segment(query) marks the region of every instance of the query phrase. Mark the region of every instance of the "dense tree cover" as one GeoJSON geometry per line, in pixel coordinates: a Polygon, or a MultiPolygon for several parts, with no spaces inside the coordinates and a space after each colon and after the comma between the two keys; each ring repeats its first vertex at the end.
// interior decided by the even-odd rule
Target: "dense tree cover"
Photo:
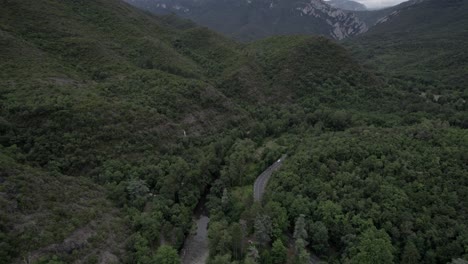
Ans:
{"type": "MultiPolygon", "coordinates": [[[[363,128],[355,128],[348,131],[315,137],[311,136],[305,138],[295,155],[291,157],[285,168],[274,178],[268,197],[288,210],[288,216],[290,223],[305,213],[310,224],[309,229],[311,233],[318,229],[316,222],[320,220],[325,239],[329,235],[327,242],[340,249],[336,257],[356,263],[385,263],[371,258],[380,258],[391,262],[420,263],[445,263],[450,261],[453,256],[466,254],[467,229],[466,224],[467,178],[466,151],[468,140],[468,135],[465,130],[446,127],[443,123],[427,121],[421,124],[404,128],[383,129],[363,128]]],[[[325,251],[332,252],[332,248],[325,245],[325,251]]],[[[311,241],[312,245],[321,240],[316,238],[311,241]]]]}
{"type": "Polygon", "coordinates": [[[14,146],[7,148],[0,146],[0,205],[2,210],[0,216],[0,263],[14,263],[17,252],[30,252],[22,256],[21,261],[35,263],[67,263],[72,260],[71,254],[79,249],[83,254],[82,260],[92,263],[107,254],[112,255],[108,250],[112,247],[116,249],[125,246],[123,238],[129,235],[130,231],[122,213],[115,209],[110,201],[106,198],[105,189],[93,183],[88,177],[72,177],[56,173],[51,173],[47,170],[26,166],[21,161],[25,158],[20,150],[14,146]],[[59,251],[68,252],[68,257],[53,256],[59,251]]]}
{"type": "Polygon", "coordinates": [[[180,262],[179,257],[177,251],[173,248],[169,246],[164,245],[160,247],[159,247],[156,253],[155,260],[154,258],[154,263],[169,264],[179,264],[180,262]]]}
{"type": "Polygon", "coordinates": [[[346,50],[326,39],[310,37],[277,37],[248,45],[241,45],[173,17],[155,17],[145,14],[117,1],[5,1],[0,10],[0,60],[0,111],[0,262],[19,262],[29,257],[40,263],[69,263],[81,258],[93,264],[104,258],[126,263],[178,263],[177,253],[192,228],[192,214],[202,196],[208,192],[210,263],[299,263],[307,263],[311,253],[331,262],[370,262],[380,260],[410,263],[437,263],[466,258],[467,159],[466,106],[459,98],[421,92],[426,83],[372,74],[358,65],[346,50]],[[284,167],[274,175],[263,203],[253,203],[252,184],[257,176],[283,154],[289,155],[284,167]]]}
{"type": "MultiPolygon", "coordinates": [[[[391,25],[398,30],[381,29],[345,44],[361,59],[376,69],[375,75],[354,71],[345,65],[355,63],[343,57],[329,66],[323,59],[316,61],[309,59],[333,56],[319,47],[326,42],[310,44],[307,39],[278,37],[252,44],[247,54],[259,63],[248,73],[265,71],[264,80],[270,83],[268,92],[280,99],[297,102],[299,107],[281,105],[280,109],[270,106],[266,109],[253,109],[259,121],[254,132],[277,139],[273,141],[287,147],[291,158],[286,162],[287,166],[275,177],[269,191],[270,195],[261,207],[244,198],[230,200],[232,204],[243,203],[244,212],[236,215],[225,215],[222,219],[227,230],[228,225],[225,220],[245,222],[250,233],[249,237],[256,242],[260,258],[246,257],[245,262],[271,263],[272,242],[282,238],[295,253],[287,261],[296,262],[309,253],[300,249],[305,247],[329,262],[362,263],[446,263],[456,256],[467,257],[466,238],[467,134],[466,59],[466,33],[466,1],[452,1],[446,5],[441,1],[427,1],[423,8],[437,18],[429,24],[419,25],[415,23],[407,25],[415,28],[411,35],[397,31],[408,27],[391,25]],[[295,223],[304,214],[309,236],[307,241],[291,241],[287,238],[295,233],[295,223]],[[272,232],[268,231],[259,219],[269,219],[272,223],[272,232]],[[284,86],[295,93],[284,97],[284,86]],[[316,71],[317,68],[328,68],[326,72],[316,71]]],[[[249,75],[241,72],[231,75],[229,91],[239,92],[239,88],[248,87],[249,75]]],[[[407,11],[400,23],[416,22],[410,12],[427,17],[426,11],[415,8],[407,11]]],[[[211,210],[215,222],[220,216],[215,205],[211,210]]],[[[247,194],[246,190],[234,186],[233,191],[247,194]]]]}
{"type": "Polygon", "coordinates": [[[383,231],[376,230],[371,228],[371,229],[364,232],[359,239],[358,244],[356,248],[357,252],[355,256],[351,258],[350,263],[361,263],[365,264],[376,263],[394,263],[392,254],[393,248],[391,244],[390,237],[383,231]]]}
{"type": "Polygon", "coordinates": [[[0,99],[0,144],[6,148],[17,148],[9,156],[18,162],[18,167],[29,165],[40,172],[30,175],[38,175],[34,193],[46,206],[41,209],[47,215],[46,207],[54,206],[51,186],[67,195],[66,183],[51,185],[46,177],[92,179],[91,188],[86,184],[73,184],[73,192],[82,192],[84,200],[92,213],[82,212],[71,205],[69,210],[62,209],[63,204],[73,204],[80,200],[73,196],[61,198],[62,204],[50,213],[56,220],[50,222],[50,227],[22,228],[23,222],[32,223],[27,217],[35,212],[13,206],[10,213],[7,205],[18,203],[16,196],[33,199],[27,188],[20,187],[25,179],[16,180],[17,173],[8,173],[8,168],[2,165],[1,192],[7,193],[6,203],[2,203],[2,243],[8,243],[2,250],[0,262],[22,261],[30,253],[33,261],[38,258],[54,258],[68,262],[91,255],[86,248],[107,238],[106,221],[95,221],[103,214],[109,215],[86,189],[99,189],[103,200],[106,194],[116,207],[111,219],[117,218],[120,232],[115,232],[115,243],[103,243],[94,254],[97,259],[110,256],[118,261],[148,263],[153,261],[155,251],[163,242],[179,248],[191,227],[191,214],[207,185],[220,174],[219,165],[239,132],[233,129],[245,115],[222,94],[203,79],[218,73],[212,71],[219,68],[224,59],[236,53],[235,44],[210,33],[191,45],[201,44],[200,49],[191,48],[191,55],[184,52],[194,26],[178,31],[183,26],[170,19],[152,17],[118,1],[8,1],[2,4],[0,23],[1,92],[0,99]],[[81,245],[71,250],[61,247],[55,250],[44,250],[46,246],[60,243],[66,238],[81,245]],[[93,237],[82,245],[73,234],[82,228],[89,230],[93,237]],[[212,51],[206,52],[202,45],[209,45],[212,51]],[[6,213],[23,218],[16,221],[6,213]],[[204,59],[203,63],[194,60],[196,56],[204,59]],[[218,134],[213,133],[225,129],[226,133],[218,134]],[[215,54],[215,45],[219,45],[219,52],[215,54]],[[71,218],[71,224],[61,224],[71,218]],[[37,237],[37,241],[26,237],[37,237]]]}
{"type": "MultiPolygon", "coordinates": [[[[308,256],[310,251],[331,263],[449,263],[455,256],[467,257],[466,244],[468,232],[466,227],[468,192],[467,155],[468,135],[464,129],[449,127],[446,122],[425,120],[418,124],[391,128],[379,128],[363,126],[354,127],[342,132],[317,133],[316,129],[305,132],[281,170],[274,175],[262,206],[244,197],[252,194],[242,187],[231,187],[230,193],[241,192],[245,196],[230,195],[230,205],[244,209],[241,214],[219,214],[217,207],[212,207],[212,221],[219,229],[212,229],[212,246],[219,245],[216,241],[221,238],[229,240],[231,235],[229,226],[236,223],[245,223],[247,231],[245,246],[248,240],[253,241],[260,252],[259,263],[272,263],[273,255],[279,255],[280,242],[295,251],[288,253],[288,261],[299,263],[308,256]],[[220,227],[218,221],[224,223],[220,227]]],[[[294,145],[287,134],[275,141],[294,145]]],[[[247,255],[244,263],[250,263],[254,260],[247,255]]],[[[231,254],[227,246],[222,254],[231,254]]],[[[210,253],[216,256],[217,250],[210,253]]]]}
{"type": "Polygon", "coordinates": [[[275,264],[286,263],[287,261],[287,248],[284,246],[282,241],[278,239],[272,244],[271,255],[272,263],[275,264]]]}
{"type": "Polygon", "coordinates": [[[468,78],[466,74],[468,55],[466,48],[467,36],[467,25],[468,1],[464,0],[425,0],[411,7],[411,3],[404,3],[398,6],[382,12],[398,12],[398,16],[392,16],[384,23],[379,23],[364,34],[354,39],[350,39],[345,42],[361,61],[373,68],[404,81],[404,85],[410,89],[416,89],[423,93],[427,94],[428,99],[437,101],[442,98],[445,103],[451,101],[452,105],[467,99],[466,88],[468,84],[468,78]]]}

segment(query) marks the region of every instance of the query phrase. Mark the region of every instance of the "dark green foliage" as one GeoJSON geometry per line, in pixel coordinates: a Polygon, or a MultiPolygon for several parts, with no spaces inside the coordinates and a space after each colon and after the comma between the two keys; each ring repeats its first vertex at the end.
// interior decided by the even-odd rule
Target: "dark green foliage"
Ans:
{"type": "Polygon", "coordinates": [[[123,263],[178,263],[177,253],[191,229],[193,213],[202,196],[207,194],[207,207],[210,212],[209,237],[210,263],[283,263],[286,252],[288,262],[307,263],[311,252],[332,262],[391,261],[398,263],[444,263],[467,256],[467,175],[466,92],[458,86],[413,78],[370,73],[350,57],[347,50],[324,38],[297,36],[271,38],[247,45],[239,44],[173,16],[153,17],[118,1],[3,1],[0,13],[0,128],[0,263],[18,263],[33,255],[38,263],[82,261],[93,264],[106,256],[123,263]],[[253,203],[252,185],[256,177],[284,154],[289,155],[280,171],[274,173],[262,203],[253,203]]]}
{"type": "Polygon", "coordinates": [[[406,243],[406,244],[403,251],[401,264],[402,263],[411,264],[415,263],[413,264],[419,263],[421,257],[418,249],[414,243],[411,240],[406,243]]]}
{"type": "MultiPolygon", "coordinates": [[[[52,175],[43,169],[33,168],[23,164],[12,158],[19,151],[13,147],[7,148],[0,146],[0,191],[2,195],[0,199],[1,212],[0,217],[0,263],[14,263],[16,258],[23,257],[32,261],[50,261],[56,252],[79,252],[85,255],[101,254],[113,248],[121,247],[129,231],[121,213],[113,207],[112,203],[107,200],[105,194],[105,189],[96,185],[88,179],[83,177],[72,177],[55,173],[52,175]],[[36,252],[28,256],[27,252],[36,252]]],[[[61,257],[55,256],[56,261],[51,263],[68,263],[80,258],[76,255],[67,254],[61,257]],[[58,262],[59,258],[63,262],[58,262]]],[[[122,259],[126,256],[118,255],[113,257],[122,259]]]]}
{"type": "Polygon", "coordinates": [[[179,264],[180,262],[179,257],[177,251],[173,248],[169,246],[164,245],[160,247],[159,247],[154,258],[154,259],[153,263],[170,264],[179,264]]]}
{"type": "Polygon", "coordinates": [[[308,235],[306,228],[305,217],[302,213],[297,219],[295,223],[294,231],[293,236],[296,241],[300,239],[307,243],[308,235]]]}
{"type": "Polygon", "coordinates": [[[320,221],[311,224],[310,229],[311,237],[310,242],[311,240],[311,247],[313,248],[314,252],[320,253],[324,253],[328,248],[329,244],[328,243],[329,236],[327,227],[320,221]]]}
{"type": "MultiPolygon", "coordinates": [[[[231,121],[244,115],[236,110],[235,119],[221,117],[233,110],[224,96],[205,80],[206,65],[199,64],[173,46],[173,39],[191,35],[171,28],[169,21],[144,14],[118,1],[3,1],[0,19],[0,59],[8,63],[1,63],[0,130],[1,145],[17,147],[18,161],[44,170],[37,178],[39,191],[28,193],[27,187],[16,191],[27,199],[33,199],[31,193],[37,195],[36,201],[43,201],[47,207],[53,205],[47,195],[55,196],[50,188],[66,193],[66,184],[50,184],[47,177],[67,178],[61,174],[75,176],[78,182],[86,178],[95,180],[80,186],[70,185],[73,192],[82,192],[85,202],[94,198],[85,197],[89,190],[99,189],[103,200],[106,194],[125,212],[130,223],[120,230],[135,229],[135,258],[148,262],[162,238],[179,248],[191,225],[191,213],[205,188],[219,172],[219,164],[224,153],[223,137],[229,134],[215,135],[214,131],[231,126],[231,121]]],[[[89,206],[91,213],[76,211],[77,217],[58,205],[52,216],[57,217],[49,221],[54,228],[44,227],[39,219],[37,230],[23,229],[28,238],[12,232],[16,229],[10,219],[1,222],[1,234],[9,246],[2,247],[0,255],[7,263],[54,243],[60,243],[73,231],[84,227],[97,216],[101,200],[89,206]],[[63,219],[71,220],[62,228],[56,228],[63,219]],[[24,247],[14,246],[24,240],[24,247]]],[[[211,42],[200,42],[200,56],[207,56],[206,61],[217,65],[236,52],[234,44],[213,34],[211,42]],[[216,56],[205,55],[203,45],[215,45],[218,41],[223,48],[216,56]]],[[[95,241],[113,250],[124,245],[103,242],[104,236],[95,241]]],[[[57,250],[60,259],[70,260],[69,251],[57,250]]],[[[62,202],[72,204],[80,200],[65,197],[62,202]]],[[[82,258],[87,250],[74,253],[73,258],[82,258]]],[[[124,253],[118,261],[134,261],[124,253]]],[[[116,239],[123,243],[127,239],[116,239]]],[[[218,73],[206,72],[211,76],[218,73]]]]}
{"type": "Polygon", "coordinates": [[[245,235],[243,230],[241,224],[237,223],[234,223],[231,227],[230,231],[232,235],[232,249],[231,249],[233,256],[234,259],[239,260],[243,259],[244,253],[244,241],[245,235]]]}
{"type": "Polygon", "coordinates": [[[302,239],[297,239],[295,242],[295,253],[296,253],[294,261],[295,264],[305,264],[310,262],[310,256],[306,248],[306,242],[302,239]]]}
{"type": "MultiPolygon", "coordinates": [[[[233,244],[232,237],[232,233],[228,229],[227,222],[211,222],[208,235],[209,239],[210,254],[214,256],[220,255],[218,256],[224,255],[231,250],[233,244]]],[[[236,242],[238,241],[233,241],[236,242]]]]}
{"type": "Polygon", "coordinates": [[[406,81],[408,89],[418,89],[422,92],[429,92],[454,101],[461,99],[466,101],[466,94],[464,94],[468,83],[468,78],[466,73],[468,54],[466,48],[468,24],[468,2],[464,0],[427,0],[421,3],[408,7],[404,4],[393,9],[399,15],[393,16],[384,23],[380,23],[361,36],[347,42],[359,58],[373,68],[406,81]]]}
{"type": "Polygon", "coordinates": [[[273,181],[270,190],[272,199],[288,209],[289,220],[294,222],[297,217],[296,200],[303,195],[310,202],[308,206],[298,210],[306,213],[313,222],[308,230],[312,238],[312,248],[317,241],[314,237],[315,221],[321,221],[328,231],[328,241],[339,248],[344,258],[355,256],[354,248],[360,243],[359,234],[374,226],[384,230],[391,238],[391,245],[397,249],[388,251],[396,262],[401,254],[405,255],[404,260],[417,259],[417,252],[426,252],[433,249],[433,256],[421,254],[421,262],[430,263],[434,258],[441,262],[449,262],[451,256],[465,254],[464,243],[466,236],[466,200],[468,193],[466,187],[468,176],[465,162],[468,140],[466,130],[446,127],[439,122],[427,122],[406,128],[380,129],[358,128],[331,135],[313,136],[303,140],[302,145],[273,181]],[[406,244],[412,240],[418,248],[406,244]],[[431,221],[431,215],[436,215],[431,221]],[[434,229],[440,230],[434,233],[434,229]]]}
{"type": "Polygon", "coordinates": [[[375,263],[390,264],[394,263],[393,258],[393,248],[391,243],[390,238],[383,230],[377,230],[374,228],[364,232],[359,238],[359,242],[356,249],[357,253],[350,261],[351,264],[370,264],[375,263]]]}
{"type": "Polygon", "coordinates": [[[285,247],[280,239],[277,239],[272,245],[271,255],[272,263],[275,264],[281,264],[286,263],[287,259],[287,248],[285,247]]]}
{"type": "Polygon", "coordinates": [[[271,201],[265,205],[265,211],[272,220],[272,234],[274,238],[279,239],[286,230],[288,229],[289,225],[287,210],[279,203],[271,201]]]}
{"type": "Polygon", "coordinates": [[[149,247],[149,243],[147,239],[143,237],[142,237],[140,233],[136,233],[133,238],[133,240],[134,262],[139,263],[147,264],[151,263],[151,251],[149,247]]]}
{"type": "Polygon", "coordinates": [[[255,219],[255,237],[258,243],[262,245],[264,245],[268,244],[271,240],[271,235],[272,231],[271,220],[268,216],[264,215],[258,215],[255,219]]]}

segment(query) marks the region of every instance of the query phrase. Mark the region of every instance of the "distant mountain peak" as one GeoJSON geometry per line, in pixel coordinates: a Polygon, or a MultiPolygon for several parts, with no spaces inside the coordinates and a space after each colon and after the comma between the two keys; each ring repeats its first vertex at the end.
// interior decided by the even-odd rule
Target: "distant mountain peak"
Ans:
{"type": "Polygon", "coordinates": [[[367,7],[365,5],[355,1],[349,0],[330,0],[326,3],[336,8],[352,11],[366,11],[367,9],[367,7]]]}
{"type": "Polygon", "coordinates": [[[396,9],[387,15],[377,20],[378,21],[374,24],[376,25],[380,24],[385,23],[390,20],[399,15],[402,10],[410,8],[424,2],[427,2],[427,0],[411,0],[404,2],[394,7],[396,9]]]}
{"type": "Polygon", "coordinates": [[[321,0],[310,0],[310,2],[305,4],[301,7],[295,8],[301,11],[301,14],[310,15],[319,18],[324,19],[328,25],[332,26],[331,36],[336,39],[340,40],[350,36],[360,34],[366,32],[368,29],[367,25],[359,20],[353,13],[347,12],[340,9],[334,7],[321,0]]]}
{"type": "Polygon", "coordinates": [[[309,0],[303,1],[293,0],[169,0],[125,0],[128,2],[141,8],[159,14],[175,13],[183,17],[191,19],[197,23],[238,39],[243,40],[252,40],[273,35],[303,34],[322,35],[339,40],[366,32],[369,27],[354,14],[332,6],[328,2],[321,0],[309,0]]]}

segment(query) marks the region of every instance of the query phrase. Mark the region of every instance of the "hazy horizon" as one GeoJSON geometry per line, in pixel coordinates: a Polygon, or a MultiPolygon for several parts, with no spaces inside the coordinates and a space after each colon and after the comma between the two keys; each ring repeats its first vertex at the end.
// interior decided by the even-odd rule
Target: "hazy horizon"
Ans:
{"type": "Polygon", "coordinates": [[[366,5],[367,8],[371,9],[375,9],[387,7],[396,5],[403,2],[408,1],[406,0],[353,0],[355,1],[363,4],[366,5]]]}
{"type": "MultiPolygon", "coordinates": [[[[387,7],[394,6],[403,2],[407,1],[409,0],[352,0],[363,4],[369,9],[379,9],[387,7]]],[[[327,0],[325,1],[329,1],[331,0],[327,0]]]]}

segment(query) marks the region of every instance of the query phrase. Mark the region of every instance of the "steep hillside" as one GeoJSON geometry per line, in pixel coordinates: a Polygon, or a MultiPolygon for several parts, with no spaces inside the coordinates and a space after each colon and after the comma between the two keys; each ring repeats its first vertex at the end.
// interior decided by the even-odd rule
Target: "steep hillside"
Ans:
{"type": "Polygon", "coordinates": [[[18,256],[22,262],[31,263],[43,263],[52,255],[65,253],[61,259],[69,263],[75,260],[86,262],[98,261],[102,263],[118,262],[128,258],[125,248],[129,234],[129,228],[123,219],[123,214],[106,199],[104,188],[98,186],[88,179],[81,177],[72,177],[50,172],[25,166],[9,156],[18,158],[22,155],[15,147],[7,148],[0,146],[0,206],[2,210],[0,217],[0,260],[4,263],[14,263],[18,256]]]}
{"type": "MultiPolygon", "coordinates": [[[[2,0],[0,12],[0,178],[0,263],[162,263],[176,263],[185,239],[193,230],[192,219],[195,209],[205,206],[210,211],[209,238],[209,261],[213,263],[270,263],[270,256],[281,256],[279,263],[299,260],[307,263],[309,250],[334,263],[350,259],[362,264],[358,237],[385,238],[389,259],[399,259],[408,237],[421,252],[429,252],[424,263],[466,256],[464,224],[467,216],[458,200],[466,197],[465,188],[454,188],[455,174],[465,182],[466,163],[464,129],[468,123],[466,107],[447,100],[433,100],[402,85],[402,81],[362,67],[344,47],[324,37],[296,36],[272,37],[248,44],[240,44],[174,15],[157,17],[117,0],[74,1],[70,0],[2,0]],[[417,220],[397,221],[379,216],[406,209],[406,203],[394,203],[390,209],[385,201],[394,199],[393,192],[386,192],[376,200],[371,214],[362,219],[352,206],[343,205],[344,211],[334,215],[355,215],[352,223],[325,217],[318,231],[329,230],[330,238],[319,240],[330,247],[322,251],[298,239],[294,246],[289,236],[294,233],[294,223],[301,214],[314,220],[323,213],[311,214],[301,194],[315,200],[317,192],[336,198],[347,192],[326,183],[316,190],[312,183],[318,167],[324,175],[319,176],[337,186],[342,184],[334,173],[340,170],[350,172],[361,165],[392,177],[394,172],[411,167],[411,177],[431,176],[424,186],[415,185],[415,190],[431,190],[441,206],[424,212],[427,200],[415,204],[417,220]],[[294,164],[284,164],[287,171],[296,173],[297,166],[307,168],[311,159],[315,167],[300,175],[307,179],[291,187],[297,177],[276,182],[274,186],[288,200],[270,196],[268,204],[252,203],[251,188],[256,176],[287,152],[294,164]],[[392,137],[418,142],[412,145],[432,155],[419,156],[414,148],[398,148],[392,137]],[[443,239],[432,244],[435,232],[444,232],[443,239]],[[438,212],[445,213],[442,220],[435,221],[431,217],[438,212]],[[267,213],[274,216],[270,233],[267,213]],[[446,133],[435,133],[439,129],[457,136],[445,138],[446,133]],[[408,160],[415,164],[394,165],[395,160],[402,163],[408,160]],[[362,158],[373,155],[385,162],[362,158]],[[298,198],[295,204],[289,205],[290,196],[298,198]],[[454,211],[459,210],[457,217],[447,221],[454,211]],[[365,153],[353,148],[366,146],[365,153]],[[446,226],[456,227],[451,234],[446,226]],[[323,156],[313,152],[324,149],[323,156]],[[387,133],[386,142],[378,141],[387,133]],[[345,233],[343,242],[337,237],[345,233]]],[[[303,19],[323,15],[314,8],[321,0],[299,5],[303,19]]],[[[368,196],[355,195],[351,203],[367,210],[368,196]]],[[[346,14],[326,6],[324,12],[350,18],[346,14]]],[[[324,211],[333,213],[336,206],[326,203],[324,211]]],[[[403,184],[386,179],[400,192],[403,184]]],[[[377,178],[366,174],[361,177],[377,178]]]]}
{"type": "MultiPolygon", "coordinates": [[[[244,101],[255,100],[260,97],[267,103],[285,103],[290,104],[305,101],[311,102],[315,100],[315,106],[319,105],[319,99],[329,98],[328,103],[343,106],[359,95],[366,96],[370,90],[379,93],[377,86],[379,82],[375,77],[361,68],[349,55],[347,51],[332,41],[321,37],[297,36],[278,36],[255,42],[247,46],[244,51],[247,56],[245,62],[227,73],[219,87],[229,96],[242,96],[244,101]],[[353,94],[353,97],[334,97],[331,93],[353,94]],[[332,83],[341,84],[331,90],[328,85],[332,83]]],[[[377,98],[363,104],[367,106],[372,105],[377,98]]]]}
{"type": "Polygon", "coordinates": [[[370,29],[372,27],[379,22],[382,22],[386,20],[386,17],[395,12],[399,10],[407,8],[420,2],[425,0],[408,0],[397,5],[381,9],[373,10],[355,10],[353,13],[361,20],[367,24],[370,29]]]}
{"type": "Polygon", "coordinates": [[[295,83],[290,90],[283,87],[298,76],[279,71],[276,77],[270,73],[277,66],[268,61],[287,61],[293,71],[301,69],[294,61],[305,56],[320,55],[319,48],[329,53],[327,57],[312,58],[299,73],[306,75],[317,74],[308,81],[347,81],[344,76],[336,77],[326,71],[347,71],[356,66],[351,62],[336,66],[332,62],[350,58],[343,49],[323,39],[298,38],[290,48],[296,50],[296,56],[289,58],[281,43],[288,39],[267,41],[249,46],[239,45],[212,32],[171,16],[155,18],[119,1],[3,1],[0,13],[0,91],[0,144],[5,148],[16,148],[17,154],[7,154],[6,160],[13,158],[11,162],[2,164],[2,211],[10,215],[2,214],[2,234],[10,246],[2,255],[2,262],[18,262],[27,257],[49,259],[56,258],[67,262],[73,259],[104,258],[111,253],[111,260],[146,263],[163,240],[178,249],[191,226],[191,213],[205,189],[218,176],[226,152],[237,138],[245,134],[261,137],[284,131],[287,125],[253,133],[255,113],[247,110],[267,106],[272,102],[288,105],[305,93],[304,86],[295,83]],[[94,233],[105,232],[97,241],[106,241],[110,235],[107,228],[115,221],[127,236],[115,238],[117,243],[88,250],[94,233]],[[42,210],[25,209],[13,206],[18,195],[34,201],[42,210]],[[73,202],[81,192],[84,206],[103,211],[84,218],[75,214],[89,214],[73,202]],[[41,225],[37,230],[23,229],[20,225],[33,221],[41,225]],[[123,213],[128,221],[124,227],[117,208],[125,208],[123,213]],[[261,54],[270,45],[280,52],[261,54]],[[56,222],[42,223],[43,217],[56,218],[56,222]],[[236,87],[237,76],[245,83],[245,87],[236,87]],[[72,219],[72,225],[61,225],[66,218],[72,219]],[[29,175],[35,175],[35,181],[25,182],[29,175]],[[79,248],[70,248],[67,243],[78,243],[79,248]],[[257,90],[250,98],[243,92],[257,90]],[[325,60],[331,68],[319,67],[325,60]],[[74,236],[85,230],[85,238],[74,236]],[[40,241],[26,239],[36,235],[40,241]],[[52,234],[38,234],[49,229],[52,234]],[[14,224],[12,216],[20,220],[14,224]]]}
{"type": "Polygon", "coordinates": [[[216,1],[210,0],[204,1],[182,0],[175,1],[159,0],[128,0],[128,2],[141,8],[159,14],[165,14],[173,12],[183,17],[189,18],[200,24],[237,39],[247,41],[274,35],[308,34],[321,35],[337,39],[341,39],[365,32],[368,28],[353,14],[333,7],[321,0],[312,0],[304,2],[298,1],[272,1],[268,0],[238,1],[233,0],[223,1],[216,1]]]}
{"type": "Polygon", "coordinates": [[[466,109],[468,78],[468,52],[467,48],[468,38],[468,0],[451,0],[447,1],[435,0],[427,0],[410,5],[402,7],[383,19],[367,33],[347,42],[359,58],[373,68],[399,78],[406,80],[404,86],[419,92],[436,96],[436,100],[457,104],[460,109],[466,109]]]}
{"type": "MultiPolygon", "coordinates": [[[[116,261],[134,263],[150,256],[148,249],[156,247],[163,238],[178,248],[183,241],[184,235],[190,227],[190,214],[216,169],[206,170],[208,166],[216,167],[212,135],[245,119],[245,115],[221,93],[205,80],[210,76],[216,76],[237,52],[233,43],[208,31],[198,43],[193,37],[193,25],[170,18],[158,18],[147,15],[119,1],[45,1],[3,1],[0,13],[0,56],[1,60],[0,93],[0,143],[5,147],[17,147],[20,158],[15,166],[2,163],[1,170],[2,214],[2,236],[8,243],[7,253],[2,252],[2,263],[19,262],[29,258],[41,257],[46,261],[54,256],[68,263],[73,259],[102,258],[112,254],[104,263],[116,261]],[[165,204],[165,210],[157,210],[158,214],[164,213],[154,226],[136,224],[146,220],[157,205],[165,204]],[[182,178],[196,176],[177,194],[178,188],[172,189],[175,174],[182,178]],[[129,208],[122,218],[113,213],[115,206],[129,208]],[[199,49],[190,46],[190,52],[185,51],[184,38],[189,38],[191,45],[199,44],[199,49]],[[126,224],[109,227],[116,217],[119,223],[125,218],[133,219],[126,224]],[[199,167],[200,173],[183,171],[189,167],[199,167]],[[26,208],[16,206],[18,202],[29,203],[26,208]],[[181,217],[179,222],[170,218],[181,217]],[[127,229],[129,234],[119,235],[127,229]],[[163,163],[165,168],[154,166],[163,163]],[[112,243],[106,246],[108,238],[112,243]],[[113,228],[120,231],[108,231],[113,228]]],[[[216,137],[223,138],[227,133],[216,137]]]]}
{"type": "MultiPolygon", "coordinates": [[[[82,137],[81,133],[99,130],[103,133],[109,133],[106,139],[119,141],[124,135],[114,132],[122,127],[121,121],[131,112],[135,140],[149,130],[154,138],[173,137],[172,130],[181,125],[187,118],[195,120],[185,129],[194,128],[204,121],[217,122],[208,116],[233,111],[228,100],[217,100],[224,97],[204,80],[206,75],[215,75],[222,67],[221,63],[228,63],[228,57],[235,56],[234,44],[211,33],[205,36],[203,45],[210,45],[211,52],[203,56],[192,49],[193,54],[178,52],[184,48],[181,41],[192,29],[180,33],[166,25],[164,20],[145,15],[118,1],[110,5],[98,1],[88,4],[76,2],[52,2],[38,1],[32,3],[8,2],[2,10],[2,57],[7,63],[2,65],[2,79],[5,84],[3,98],[8,101],[5,111],[10,115],[22,115],[13,121],[25,130],[34,123],[45,128],[54,124],[37,121],[55,115],[58,127],[70,131],[72,137],[82,137]],[[202,99],[214,101],[206,109],[202,104],[202,99]],[[207,119],[202,120],[193,116],[203,111],[207,119]],[[92,123],[84,122],[88,115],[98,118],[92,123]],[[34,10],[45,8],[46,17],[34,10]],[[16,16],[15,12],[22,12],[27,19],[16,16]]],[[[32,131],[27,133],[40,133],[32,131]]]]}

